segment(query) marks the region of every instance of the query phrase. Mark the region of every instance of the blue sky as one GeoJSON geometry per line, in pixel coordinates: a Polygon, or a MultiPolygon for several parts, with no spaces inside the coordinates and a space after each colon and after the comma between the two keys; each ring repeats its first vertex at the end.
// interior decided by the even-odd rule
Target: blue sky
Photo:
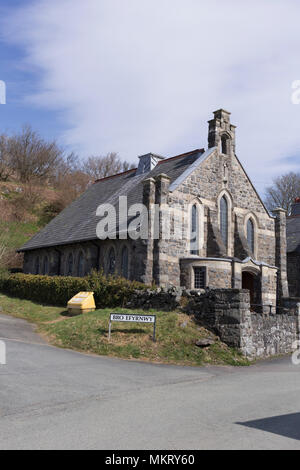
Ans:
{"type": "Polygon", "coordinates": [[[9,132],[19,130],[23,123],[29,123],[46,138],[54,138],[84,158],[91,154],[103,154],[115,150],[124,158],[135,163],[138,155],[151,151],[167,156],[207,146],[207,120],[211,119],[213,111],[222,107],[232,112],[232,123],[237,125],[237,154],[260,192],[275,177],[288,171],[299,171],[300,149],[300,105],[291,104],[292,82],[300,79],[300,36],[298,22],[300,15],[300,3],[292,0],[258,0],[239,2],[232,0],[142,0],[0,0],[0,79],[7,83],[7,105],[0,105],[0,131],[9,132]]]}
{"type": "MultiPolygon", "coordinates": [[[[27,66],[23,63],[25,51],[21,44],[17,45],[4,40],[0,35],[0,79],[6,82],[6,106],[0,105],[0,132],[6,132],[11,133],[19,130],[25,123],[29,123],[36,129],[46,138],[59,138],[63,124],[59,122],[59,111],[50,111],[39,106],[33,106],[32,103],[26,101],[27,97],[38,89],[40,80],[41,71],[36,67],[27,66]]],[[[8,15],[12,15],[16,9],[23,8],[26,3],[30,5],[31,1],[21,0],[1,0],[0,7],[0,15],[3,19],[8,15]]]]}

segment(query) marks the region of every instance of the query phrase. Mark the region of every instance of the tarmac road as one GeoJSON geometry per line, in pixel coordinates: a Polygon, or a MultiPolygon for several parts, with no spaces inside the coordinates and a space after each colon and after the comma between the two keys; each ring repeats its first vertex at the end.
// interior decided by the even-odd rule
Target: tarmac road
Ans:
{"type": "Polygon", "coordinates": [[[195,368],[153,364],[86,355],[49,346],[34,332],[33,327],[24,321],[0,314],[0,339],[4,339],[7,349],[7,365],[0,365],[0,449],[179,449],[300,449],[300,366],[295,366],[288,357],[260,363],[250,367],[213,367],[195,368]]]}

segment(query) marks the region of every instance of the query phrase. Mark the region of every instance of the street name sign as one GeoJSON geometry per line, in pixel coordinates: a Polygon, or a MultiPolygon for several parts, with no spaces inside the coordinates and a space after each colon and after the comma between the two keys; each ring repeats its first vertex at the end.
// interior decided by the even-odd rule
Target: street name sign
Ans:
{"type": "Polygon", "coordinates": [[[156,329],[156,315],[145,315],[131,314],[115,313],[111,313],[110,315],[109,326],[109,334],[108,338],[110,339],[111,337],[111,326],[112,322],[129,322],[136,323],[153,324],[153,340],[155,343],[156,329]]]}

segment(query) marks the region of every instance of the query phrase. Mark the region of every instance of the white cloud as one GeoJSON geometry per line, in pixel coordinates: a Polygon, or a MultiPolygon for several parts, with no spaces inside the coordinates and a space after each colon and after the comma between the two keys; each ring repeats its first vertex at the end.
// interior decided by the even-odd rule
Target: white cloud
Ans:
{"type": "Polygon", "coordinates": [[[5,22],[7,39],[21,44],[26,50],[26,63],[43,71],[39,92],[29,98],[37,105],[62,110],[65,121],[64,141],[80,151],[83,155],[117,151],[126,159],[135,161],[137,155],[150,151],[170,155],[207,145],[207,121],[215,109],[222,107],[232,112],[232,122],[237,125],[237,154],[260,189],[273,176],[289,170],[296,170],[297,159],[282,160],[291,155],[300,154],[300,106],[291,104],[292,82],[300,78],[300,38],[298,26],[300,4],[292,0],[257,0],[246,2],[226,0],[84,0],[53,0],[38,2],[21,10],[5,22]]]}

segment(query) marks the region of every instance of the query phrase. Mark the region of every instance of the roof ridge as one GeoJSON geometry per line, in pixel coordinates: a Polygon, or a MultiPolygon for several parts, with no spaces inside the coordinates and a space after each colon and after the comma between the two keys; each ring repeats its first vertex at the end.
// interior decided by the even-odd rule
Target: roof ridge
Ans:
{"type": "Polygon", "coordinates": [[[132,168],[134,169],[127,170],[123,172],[122,172],[112,175],[95,180],[93,184],[95,184],[101,181],[107,180],[111,178],[113,178],[117,176],[126,175],[124,174],[129,173],[137,170],[137,168],[132,168]]]}
{"type": "Polygon", "coordinates": [[[203,148],[201,149],[196,149],[192,151],[187,152],[179,155],[173,156],[175,157],[170,157],[160,161],[157,165],[160,165],[168,161],[178,158],[190,155],[201,152],[203,153],[206,150],[203,148]]]}
{"type": "MultiPolygon", "coordinates": [[[[178,158],[190,155],[201,152],[203,153],[206,150],[203,148],[201,149],[196,149],[188,152],[164,159],[157,163],[157,166],[162,164],[168,161],[178,158]]],[[[135,168],[129,170],[105,177],[95,180],[93,184],[95,184],[102,181],[107,180],[114,177],[123,175],[137,170],[137,168],[135,168]]]]}

